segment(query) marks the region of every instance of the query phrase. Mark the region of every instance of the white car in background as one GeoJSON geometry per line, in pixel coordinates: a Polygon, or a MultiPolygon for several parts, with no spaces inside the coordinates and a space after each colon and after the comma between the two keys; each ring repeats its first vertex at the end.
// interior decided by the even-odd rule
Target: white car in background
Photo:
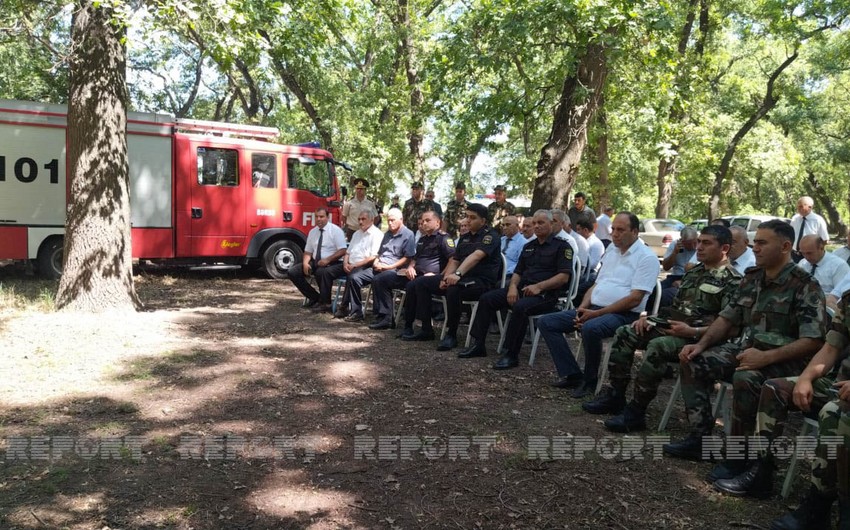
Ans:
{"type": "Polygon", "coordinates": [[[654,251],[659,258],[663,258],[668,246],[680,238],[680,231],[685,227],[684,223],[675,219],[644,219],[640,221],[639,236],[642,241],[654,251]]]}
{"type": "Polygon", "coordinates": [[[780,217],[765,215],[742,215],[738,216],[724,216],[721,218],[729,221],[731,226],[742,226],[747,232],[750,247],[752,245],[757,229],[758,225],[763,222],[775,219],[779,219],[784,221],[790,223],[790,219],[780,217]]]}

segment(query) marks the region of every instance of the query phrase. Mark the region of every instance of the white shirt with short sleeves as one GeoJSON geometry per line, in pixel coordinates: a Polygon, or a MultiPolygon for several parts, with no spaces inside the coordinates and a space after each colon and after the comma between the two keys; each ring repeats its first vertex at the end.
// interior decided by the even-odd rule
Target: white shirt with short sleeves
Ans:
{"type": "MultiPolygon", "coordinates": [[[[330,257],[339,250],[347,247],[345,235],[341,228],[329,222],[324,226],[324,236],[322,239],[322,248],[321,257],[324,259],[330,257]]],[[[305,247],[304,252],[315,256],[321,229],[317,226],[309,231],[305,247]]]]}
{"type": "Polygon", "coordinates": [[[588,271],[595,271],[598,266],[601,259],[605,252],[605,248],[603,243],[596,235],[591,233],[587,240],[589,251],[589,267],[588,271]]]}
{"type": "MultiPolygon", "coordinates": [[[[823,257],[817,265],[814,276],[819,283],[824,293],[827,294],[831,293],[850,271],[850,265],[845,261],[830,253],[825,253],[823,257]]],[[[811,273],[812,269],[812,264],[803,258],[797,265],[805,271],[811,273]]]]}
{"type": "MultiPolygon", "coordinates": [[[[806,217],[806,222],[802,236],[810,235],[814,234],[819,236],[825,242],[829,240],[829,236],[826,223],[822,216],[812,211],[806,217]]],[[[797,242],[801,236],[799,236],[800,228],[803,222],[803,217],[796,213],[792,218],[791,222],[795,235],[793,243],[793,248],[797,251],[797,242]]]]}
{"type": "Polygon", "coordinates": [[[348,262],[353,265],[371,256],[377,256],[379,251],[383,236],[383,232],[372,224],[367,231],[359,230],[353,234],[347,253],[349,257],[348,262]]]}
{"type": "Polygon", "coordinates": [[[608,215],[603,213],[596,218],[597,226],[595,233],[596,237],[602,240],[606,240],[611,241],[612,225],[612,219],[608,215]]]}
{"type": "Polygon", "coordinates": [[[632,290],[640,290],[646,293],[639,304],[630,310],[638,314],[645,309],[647,300],[650,294],[655,288],[660,269],[659,261],[653,250],[637,239],[625,252],[621,252],[616,246],[610,245],[602,260],[602,265],[593,288],[591,296],[591,304],[602,307],[610,305],[628,296],[632,290]]]}

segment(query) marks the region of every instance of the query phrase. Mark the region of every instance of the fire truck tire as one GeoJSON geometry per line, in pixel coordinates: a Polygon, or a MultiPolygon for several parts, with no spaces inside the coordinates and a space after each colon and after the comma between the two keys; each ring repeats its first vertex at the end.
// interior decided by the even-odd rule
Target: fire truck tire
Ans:
{"type": "Polygon", "coordinates": [[[38,254],[37,261],[38,269],[41,275],[49,279],[60,279],[63,268],[63,251],[64,243],[62,238],[58,237],[54,237],[42,244],[38,254]]]}
{"type": "Polygon", "coordinates": [[[288,276],[288,269],[293,265],[300,262],[302,258],[302,252],[298,245],[291,241],[283,240],[278,240],[269,244],[266,248],[263,254],[263,267],[268,276],[274,279],[286,279],[288,276]]]}

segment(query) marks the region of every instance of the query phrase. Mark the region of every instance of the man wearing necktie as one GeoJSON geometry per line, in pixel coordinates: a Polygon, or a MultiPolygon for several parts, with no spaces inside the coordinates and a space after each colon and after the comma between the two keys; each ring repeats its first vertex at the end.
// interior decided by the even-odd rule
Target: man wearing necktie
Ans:
{"type": "Polygon", "coordinates": [[[825,295],[830,294],[833,290],[844,278],[850,271],[850,267],[845,261],[831,253],[826,253],[824,242],[817,235],[805,235],[799,243],[799,249],[804,259],[798,263],[798,267],[811,274],[819,283],[825,295]]]}
{"type": "Polygon", "coordinates": [[[343,265],[340,260],[346,252],[346,240],[345,235],[341,228],[329,222],[329,216],[326,208],[321,207],[316,210],[315,215],[316,226],[309,232],[301,263],[294,264],[288,271],[288,276],[295,286],[308,300],[306,307],[311,307],[318,312],[329,311],[331,306],[331,293],[333,281],[343,275],[343,265]],[[318,292],[309,282],[310,275],[315,275],[319,288],[318,292]]]}
{"type": "Polygon", "coordinates": [[[797,213],[792,217],[791,224],[795,232],[795,236],[792,256],[795,262],[799,262],[803,257],[799,250],[800,240],[805,236],[811,234],[817,235],[825,242],[829,242],[829,236],[825,219],[813,211],[813,198],[806,196],[798,198],[797,207],[797,213]]]}

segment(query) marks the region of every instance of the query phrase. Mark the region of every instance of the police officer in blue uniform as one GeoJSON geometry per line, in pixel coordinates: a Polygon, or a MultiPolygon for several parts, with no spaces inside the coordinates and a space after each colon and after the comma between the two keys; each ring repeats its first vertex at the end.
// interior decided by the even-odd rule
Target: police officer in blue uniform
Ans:
{"type": "Polygon", "coordinates": [[[446,325],[447,334],[437,347],[437,351],[447,351],[457,346],[456,332],[459,323],[462,301],[476,300],[485,292],[491,289],[497,284],[501,271],[500,235],[487,225],[488,213],[486,206],[478,204],[469,204],[466,213],[470,231],[459,238],[454,256],[449,261],[442,275],[418,278],[412,282],[413,296],[410,305],[414,310],[409,310],[406,302],[405,329],[401,336],[402,340],[417,341],[431,340],[435,337],[431,324],[431,301],[433,295],[445,295],[447,303],[446,325]],[[413,323],[418,318],[422,323],[422,329],[414,333],[413,323]]]}

